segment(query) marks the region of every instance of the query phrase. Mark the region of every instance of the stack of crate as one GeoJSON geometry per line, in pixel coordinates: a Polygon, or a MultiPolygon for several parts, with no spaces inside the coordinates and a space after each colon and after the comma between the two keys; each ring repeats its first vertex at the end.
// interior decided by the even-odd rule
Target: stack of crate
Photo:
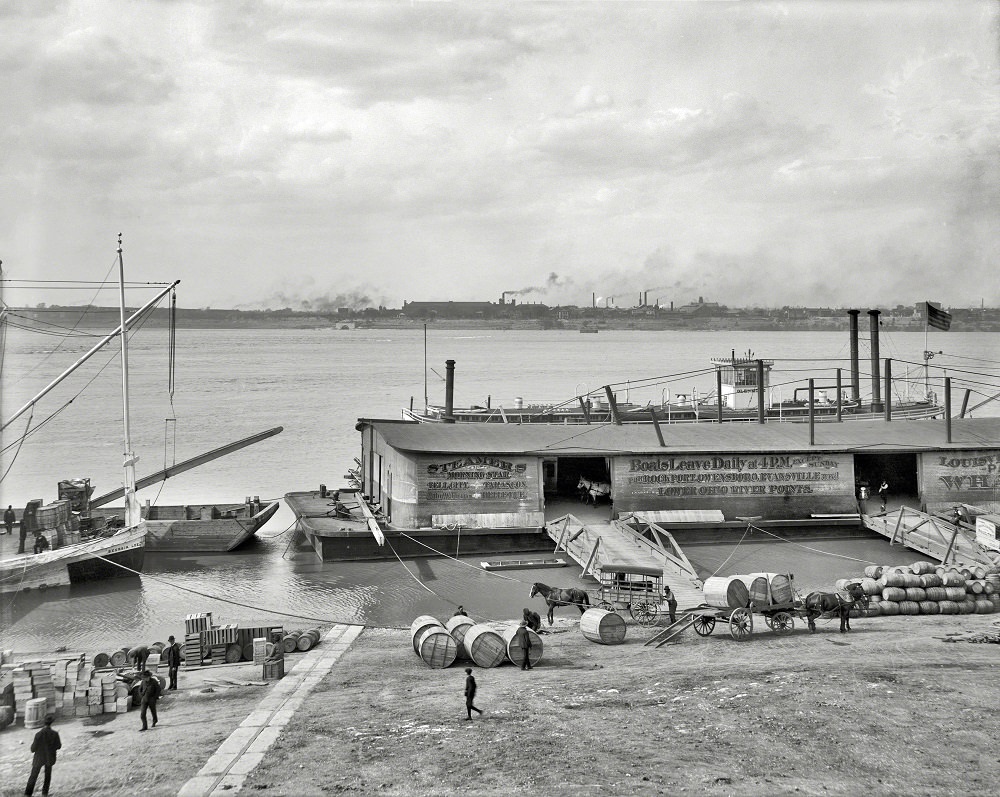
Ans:
{"type": "Polygon", "coordinates": [[[201,634],[203,647],[207,649],[211,660],[211,664],[226,663],[226,652],[229,645],[237,643],[239,632],[238,624],[229,624],[215,627],[201,634]]]}
{"type": "Polygon", "coordinates": [[[28,700],[42,698],[46,701],[46,714],[54,713],[58,707],[51,669],[47,662],[35,661],[21,664],[13,670],[13,681],[15,705],[15,710],[22,716],[28,700]]]}
{"type": "Polygon", "coordinates": [[[184,660],[186,666],[201,666],[204,658],[204,653],[202,633],[211,630],[212,624],[212,617],[211,613],[188,614],[185,619],[185,631],[184,660]]]}

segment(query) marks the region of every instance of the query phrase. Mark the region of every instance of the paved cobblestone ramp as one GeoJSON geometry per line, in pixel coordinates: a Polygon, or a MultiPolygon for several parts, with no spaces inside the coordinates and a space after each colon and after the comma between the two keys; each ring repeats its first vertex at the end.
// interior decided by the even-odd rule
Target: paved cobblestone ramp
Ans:
{"type": "Polygon", "coordinates": [[[337,661],[363,630],[363,626],[347,625],[334,625],[321,639],[317,646],[301,657],[298,661],[231,735],[225,740],[197,774],[188,781],[178,793],[179,797],[204,797],[233,794],[241,789],[246,778],[259,763],[309,693],[329,672],[337,661]]]}

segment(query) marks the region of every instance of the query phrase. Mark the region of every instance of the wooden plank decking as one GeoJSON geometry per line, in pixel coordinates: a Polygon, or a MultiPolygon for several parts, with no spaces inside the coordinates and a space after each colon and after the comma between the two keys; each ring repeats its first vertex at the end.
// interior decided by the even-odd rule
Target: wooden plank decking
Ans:
{"type": "Polygon", "coordinates": [[[978,544],[967,529],[939,517],[903,506],[897,511],[885,514],[871,515],[862,515],[862,521],[867,528],[889,539],[891,544],[900,544],[945,564],[961,563],[990,565],[1000,563],[1000,556],[978,544]]]}

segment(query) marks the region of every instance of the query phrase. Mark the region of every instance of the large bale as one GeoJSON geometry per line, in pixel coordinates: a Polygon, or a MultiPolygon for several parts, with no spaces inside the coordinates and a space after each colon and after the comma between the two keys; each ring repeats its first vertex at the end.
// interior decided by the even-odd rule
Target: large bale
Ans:
{"type": "Polygon", "coordinates": [[[458,647],[453,636],[441,625],[424,627],[416,641],[416,650],[421,659],[430,667],[439,669],[451,666],[457,657],[458,647]]]}
{"type": "Polygon", "coordinates": [[[920,575],[920,586],[924,588],[931,588],[943,586],[943,578],[935,573],[920,575]]]}
{"type": "Polygon", "coordinates": [[[884,601],[889,601],[898,602],[906,599],[906,590],[901,587],[886,587],[882,590],[882,594],[881,596],[884,601]]]}
{"type": "Polygon", "coordinates": [[[417,641],[422,631],[430,627],[436,627],[445,628],[434,616],[424,615],[416,618],[411,624],[411,643],[415,653],[419,653],[417,645],[417,641]]]}
{"type": "Polygon", "coordinates": [[[749,592],[746,585],[740,576],[717,577],[713,576],[705,580],[703,588],[706,603],[710,606],[716,608],[742,608],[747,606],[749,602],[749,592]]]}
{"type": "Polygon", "coordinates": [[[486,668],[496,667],[506,659],[507,653],[506,644],[501,635],[486,624],[475,624],[465,632],[463,643],[467,657],[480,666],[486,668]]]}
{"type": "MultiPolygon", "coordinates": [[[[507,657],[515,666],[522,666],[524,658],[522,648],[516,637],[517,631],[520,626],[518,622],[504,629],[502,634],[506,647],[507,657]]],[[[531,645],[528,655],[529,665],[533,667],[540,661],[543,651],[543,642],[540,636],[531,629],[527,629],[531,645]]]]}
{"type": "Polygon", "coordinates": [[[459,655],[464,656],[466,652],[464,646],[464,638],[468,629],[475,625],[475,621],[465,615],[455,615],[445,622],[445,628],[455,639],[459,647],[459,655]]]}
{"type": "Polygon", "coordinates": [[[580,630],[587,639],[593,642],[610,645],[623,643],[626,635],[626,622],[617,613],[594,607],[585,611],[580,620],[580,630]]]}

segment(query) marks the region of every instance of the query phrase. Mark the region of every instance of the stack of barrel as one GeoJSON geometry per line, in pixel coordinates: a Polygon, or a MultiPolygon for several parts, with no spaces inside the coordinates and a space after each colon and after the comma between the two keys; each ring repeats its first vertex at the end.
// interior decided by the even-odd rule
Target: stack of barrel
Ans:
{"type": "MultiPolygon", "coordinates": [[[[483,668],[492,668],[509,661],[520,666],[523,660],[523,651],[516,637],[518,623],[511,624],[498,631],[488,624],[478,623],[464,615],[455,615],[443,624],[432,616],[424,615],[415,619],[411,625],[411,642],[415,653],[431,668],[445,668],[450,666],[458,659],[465,659],[483,668]]],[[[529,650],[529,662],[533,667],[542,658],[543,642],[537,633],[528,629],[531,646],[529,650]]]]}
{"type": "Polygon", "coordinates": [[[1000,611],[1000,567],[979,565],[938,565],[925,561],[918,561],[909,566],[870,566],[865,568],[865,577],[860,579],[845,579],[838,581],[836,586],[841,589],[849,583],[859,583],[869,599],[868,611],[858,610],[866,616],[926,615],[937,614],[987,614],[1000,611]]]}

